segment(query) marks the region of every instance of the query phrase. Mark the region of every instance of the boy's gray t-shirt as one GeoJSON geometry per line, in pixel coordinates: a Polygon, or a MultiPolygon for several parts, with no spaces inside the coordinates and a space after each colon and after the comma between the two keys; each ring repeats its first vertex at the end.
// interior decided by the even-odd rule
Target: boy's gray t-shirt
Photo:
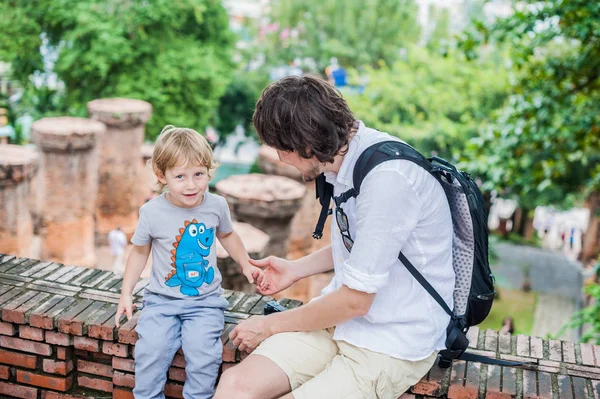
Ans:
{"type": "Polygon", "coordinates": [[[138,226],[130,242],[136,245],[145,245],[152,242],[152,268],[150,282],[146,289],[150,292],[176,298],[200,298],[213,294],[219,295],[223,293],[221,286],[222,276],[217,266],[216,249],[216,233],[230,233],[233,229],[228,205],[224,198],[206,191],[201,205],[193,208],[181,208],[170,203],[163,194],[140,207],[138,226]]]}

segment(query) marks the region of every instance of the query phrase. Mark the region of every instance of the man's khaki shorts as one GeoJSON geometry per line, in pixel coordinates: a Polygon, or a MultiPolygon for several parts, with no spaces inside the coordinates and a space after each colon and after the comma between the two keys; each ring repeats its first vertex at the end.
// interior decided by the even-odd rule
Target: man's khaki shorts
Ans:
{"type": "Polygon", "coordinates": [[[425,359],[418,361],[402,360],[354,346],[346,342],[332,340],[333,329],[308,332],[297,332],[276,334],[263,342],[252,354],[265,356],[278,365],[288,375],[294,399],[396,399],[424,376],[435,362],[437,351],[425,359]]]}

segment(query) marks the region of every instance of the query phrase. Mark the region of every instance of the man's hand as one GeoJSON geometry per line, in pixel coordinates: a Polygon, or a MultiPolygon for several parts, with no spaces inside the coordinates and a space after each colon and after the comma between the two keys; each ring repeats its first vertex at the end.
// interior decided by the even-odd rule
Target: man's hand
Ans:
{"type": "Polygon", "coordinates": [[[135,306],[132,301],[132,296],[129,294],[122,294],[119,302],[117,311],[115,317],[115,324],[118,329],[120,326],[120,319],[123,314],[126,314],[128,320],[132,318],[133,309],[135,306]]]}
{"type": "Polygon", "coordinates": [[[269,283],[269,281],[264,271],[258,267],[254,266],[249,263],[242,268],[242,272],[247,279],[250,284],[255,284],[259,290],[267,290],[269,283]]]}
{"type": "Polygon", "coordinates": [[[289,287],[298,280],[298,279],[293,270],[290,261],[281,258],[270,256],[264,259],[256,260],[250,259],[250,263],[262,269],[268,281],[268,285],[264,288],[258,287],[259,292],[264,295],[271,295],[279,292],[289,287]]]}
{"type": "Polygon", "coordinates": [[[254,316],[237,325],[229,335],[230,338],[235,346],[237,346],[240,351],[252,352],[260,343],[272,335],[272,331],[268,321],[268,316],[254,316]]]}

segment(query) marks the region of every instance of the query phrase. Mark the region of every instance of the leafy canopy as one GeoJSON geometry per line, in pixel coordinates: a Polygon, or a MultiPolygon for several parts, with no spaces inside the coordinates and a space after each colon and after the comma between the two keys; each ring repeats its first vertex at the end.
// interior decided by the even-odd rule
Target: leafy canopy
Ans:
{"type": "Polygon", "coordinates": [[[97,98],[118,96],[143,99],[153,105],[153,116],[147,130],[154,137],[165,124],[183,125],[200,129],[207,125],[230,79],[233,67],[231,59],[233,36],[229,29],[226,13],[219,0],[155,0],[151,1],[91,0],[44,0],[40,1],[18,0],[6,0],[0,3],[0,59],[10,63],[14,76],[25,89],[25,102],[36,108],[40,115],[57,114],[86,115],[86,102],[97,98]],[[42,77],[49,70],[55,73],[59,82],[57,86],[33,80],[33,76],[42,77]]]}

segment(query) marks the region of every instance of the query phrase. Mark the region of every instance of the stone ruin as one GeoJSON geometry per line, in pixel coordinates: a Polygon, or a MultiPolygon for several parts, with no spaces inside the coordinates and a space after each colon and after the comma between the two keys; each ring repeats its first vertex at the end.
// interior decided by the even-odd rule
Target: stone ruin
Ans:
{"type": "MultiPolygon", "coordinates": [[[[0,145],[0,253],[4,253],[93,268],[98,266],[97,248],[107,245],[107,233],[118,226],[131,238],[137,222],[139,207],[153,195],[152,187],[156,180],[152,171],[147,165],[152,153],[152,145],[143,143],[145,126],[152,113],[152,106],[145,101],[123,98],[97,99],[88,103],[89,118],[62,117],[44,118],[33,123],[32,131],[33,146],[0,145]]],[[[259,156],[259,163],[265,174],[235,175],[218,182],[216,192],[227,198],[238,233],[253,258],[273,255],[295,259],[329,243],[329,234],[325,231],[324,240],[317,242],[310,237],[319,213],[313,183],[304,183],[295,168],[280,162],[274,149],[262,145],[259,156]]],[[[225,288],[248,291],[253,290],[228,254],[219,245],[217,252],[225,288]]]]}

